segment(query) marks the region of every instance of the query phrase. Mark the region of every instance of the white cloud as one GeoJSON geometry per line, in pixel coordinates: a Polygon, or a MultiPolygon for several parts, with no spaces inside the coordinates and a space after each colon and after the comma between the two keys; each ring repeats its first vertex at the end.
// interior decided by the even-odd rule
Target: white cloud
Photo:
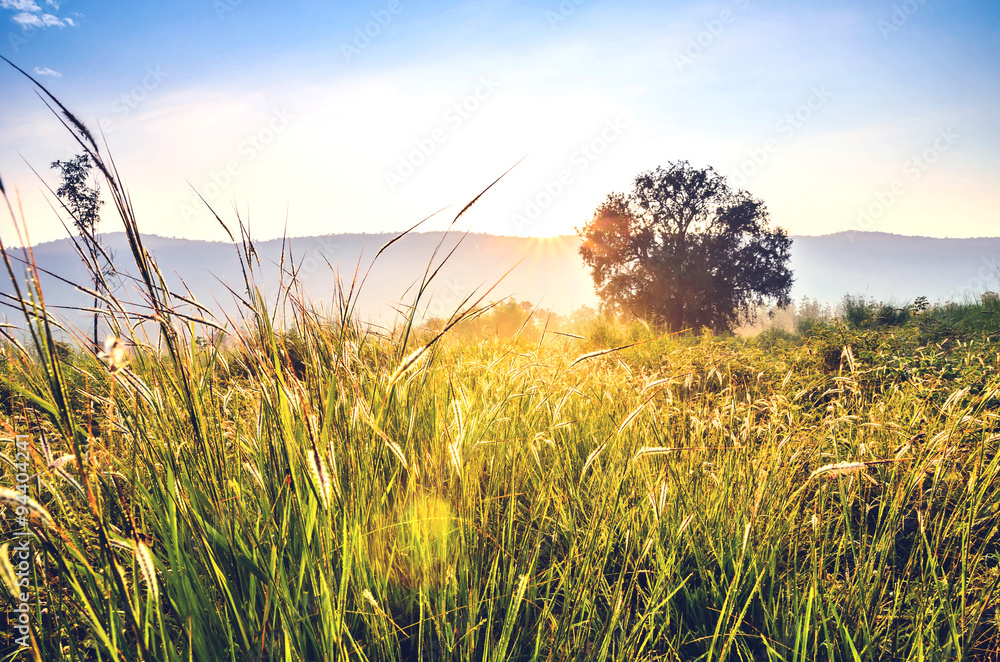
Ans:
{"type": "Polygon", "coordinates": [[[36,66],[34,69],[34,73],[38,75],[45,75],[57,77],[61,77],[61,73],[58,72],[47,67],[41,68],[36,66]]]}
{"type": "Polygon", "coordinates": [[[28,12],[40,11],[40,7],[32,0],[0,0],[0,8],[28,12]]]}
{"type": "MultiPolygon", "coordinates": [[[[69,18],[62,19],[50,13],[42,13],[41,7],[33,0],[0,0],[0,8],[18,11],[10,19],[24,28],[67,27],[65,26],[76,27],[77,22],[69,18]]],[[[59,0],[46,0],[45,4],[54,10],[58,10],[61,6],[59,0]]]]}
{"type": "Polygon", "coordinates": [[[44,25],[39,17],[34,14],[26,12],[13,15],[12,20],[22,26],[29,27],[44,27],[44,25]]]}
{"type": "Polygon", "coordinates": [[[38,15],[26,12],[22,12],[13,16],[12,20],[24,27],[31,27],[42,28],[55,26],[60,27],[65,27],[67,23],[55,16],[50,14],[46,14],[38,15]]]}

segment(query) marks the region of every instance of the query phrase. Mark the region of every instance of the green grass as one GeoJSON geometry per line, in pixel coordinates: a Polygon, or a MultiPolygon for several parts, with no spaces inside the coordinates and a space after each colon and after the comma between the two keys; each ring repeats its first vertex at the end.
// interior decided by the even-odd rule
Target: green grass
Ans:
{"type": "MultiPolygon", "coordinates": [[[[997,346],[974,342],[946,351],[872,333],[850,337],[852,350],[828,364],[829,339],[761,341],[705,337],[653,338],[644,345],[575,362],[596,347],[572,338],[548,335],[531,345],[512,339],[439,341],[400,377],[397,369],[417,345],[404,345],[405,326],[389,337],[367,333],[354,322],[298,314],[294,334],[277,333],[265,311],[257,311],[232,348],[220,349],[191,341],[193,326],[173,338],[168,353],[136,337],[130,366],[115,373],[80,352],[68,365],[47,349],[45,324],[35,326],[40,346],[25,355],[10,348],[5,380],[17,393],[9,402],[7,434],[30,433],[32,440],[30,495],[47,509],[56,526],[33,525],[39,534],[31,580],[33,645],[41,660],[449,659],[456,660],[982,659],[997,647],[999,462],[997,346]],[[809,476],[822,465],[871,462],[855,474],[809,476]],[[48,470],[49,458],[76,452],[80,459],[48,470]],[[142,573],[142,555],[149,555],[154,577],[142,573]]],[[[14,457],[5,450],[3,486],[14,484],[14,457]]],[[[13,542],[11,517],[3,537],[13,542]]]]}

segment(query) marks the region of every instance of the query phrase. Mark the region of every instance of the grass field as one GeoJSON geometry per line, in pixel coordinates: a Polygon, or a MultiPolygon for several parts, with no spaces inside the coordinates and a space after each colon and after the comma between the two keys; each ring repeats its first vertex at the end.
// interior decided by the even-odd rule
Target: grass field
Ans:
{"type": "Polygon", "coordinates": [[[997,337],[981,332],[946,338],[928,324],[855,330],[827,323],[801,337],[773,332],[749,339],[689,335],[663,336],[641,325],[600,324],[581,331],[600,342],[547,333],[532,339],[450,337],[403,324],[393,333],[375,334],[350,318],[349,301],[332,321],[300,307],[292,332],[276,330],[248,278],[250,311],[224,348],[195,340],[207,329],[173,315],[156,281],[148,293],[161,322],[159,338],[128,337],[130,360],[61,350],[45,317],[35,315],[30,347],[5,346],[3,369],[3,497],[12,506],[4,522],[7,635],[8,658],[50,660],[633,660],[994,659],[998,648],[1000,379],[997,337]],[[21,583],[29,635],[17,646],[18,533],[25,525],[34,533],[21,583]],[[29,435],[21,456],[14,435],[29,435]]]}
{"type": "Polygon", "coordinates": [[[1000,479],[1000,346],[983,310],[943,308],[921,312],[901,326],[817,324],[801,336],[775,332],[748,339],[691,334],[666,336],[640,323],[598,322],[573,337],[549,332],[483,339],[461,334],[459,321],[483,307],[487,294],[432,332],[405,318],[396,330],[375,333],[352,316],[349,285],[333,318],[321,318],[295,298],[294,282],[281,296],[296,313],[278,327],[254,278],[254,248],[244,233],[235,243],[247,273],[243,319],[229,322],[227,346],[199,340],[215,329],[169,290],[147,251],[118,175],[100,163],[128,236],[147,326],[107,295],[102,308],[128,350],[108,346],[104,361],[56,343],[56,328],[34,283],[2,252],[31,333],[4,345],[0,383],[3,526],[0,565],[7,619],[2,660],[289,660],[991,660],[1000,648],[1000,479]]]}

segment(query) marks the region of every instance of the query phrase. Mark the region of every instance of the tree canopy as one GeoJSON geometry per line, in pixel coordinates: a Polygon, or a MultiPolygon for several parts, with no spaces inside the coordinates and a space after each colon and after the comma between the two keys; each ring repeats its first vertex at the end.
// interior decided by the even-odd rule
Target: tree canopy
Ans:
{"type": "Polygon", "coordinates": [[[90,255],[91,263],[89,267],[93,275],[95,291],[93,341],[96,349],[98,342],[99,315],[96,311],[100,300],[96,294],[102,289],[108,290],[105,278],[114,273],[113,265],[106,259],[102,268],[102,256],[104,252],[100,250],[97,231],[100,220],[100,207],[103,203],[98,186],[89,184],[90,173],[94,163],[88,153],[82,153],[66,161],[57,160],[51,163],[51,169],[58,169],[62,183],[56,193],[69,213],[90,255]]]}
{"type": "Polygon", "coordinates": [[[75,225],[85,239],[91,237],[96,231],[99,221],[99,209],[102,204],[98,187],[88,183],[93,162],[88,154],[82,153],[66,161],[53,161],[51,168],[59,170],[62,183],[55,194],[64,201],[67,210],[71,215],[75,225]]]}
{"type": "Polygon", "coordinates": [[[603,305],[613,312],[630,313],[663,323],[671,330],[707,327],[718,332],[752,319],[756,308],[771,299],[781,307],[789,304],[792,275],[788,265],[791,241],[784,229],[773,226],[764,203],[742,190],[734,191],[713,168],[697,169],[684,160],[637,175],[631,192],[610,194],[596,210],[592,219],[578,231],[584,240],[579,251],[591,273],[603,305]]]}

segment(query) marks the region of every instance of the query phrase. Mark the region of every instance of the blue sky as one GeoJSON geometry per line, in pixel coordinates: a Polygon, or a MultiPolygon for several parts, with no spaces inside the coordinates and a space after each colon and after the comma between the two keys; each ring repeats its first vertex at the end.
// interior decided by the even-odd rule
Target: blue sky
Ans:
{"type": "MultiPolygon", "coordinates": [[[[229,219],[236,203],[258,237],[399,230],[444,207],[453,206],[427,229],[442,228],[465,202],[514,164],[521,162],[477,204],[463,227],[499,234],[549,236],[574,232],[609,192],[627,189],[636,174],[677,159],[714,168],[767,203],[774,221],[794,234],[824,234],[851,229],[950,237],[1000,235],[1000,6],[995,2],[924,0],[889,1],[602,3],[593,1],[421,3],[393,0],[345,4],[240,0],[117,3],[0,0],[0,53],[33,74],[89,125],[103,130],[146,233],[223,240],[223,233],[197,201],[192,186],[229,219]]],[[[73,155],[75,145],[24,80],[6,66],[0,69],[0,174],[8,190],[17,189],[33,242],[65,235],[31,166],[56,186],[49,162],[73,155]]],[[[102,230],[119,228],[108,208],[102,230]]],[[[0,229],[7,241],[12,231],[5,220],[0,229]]]]}

